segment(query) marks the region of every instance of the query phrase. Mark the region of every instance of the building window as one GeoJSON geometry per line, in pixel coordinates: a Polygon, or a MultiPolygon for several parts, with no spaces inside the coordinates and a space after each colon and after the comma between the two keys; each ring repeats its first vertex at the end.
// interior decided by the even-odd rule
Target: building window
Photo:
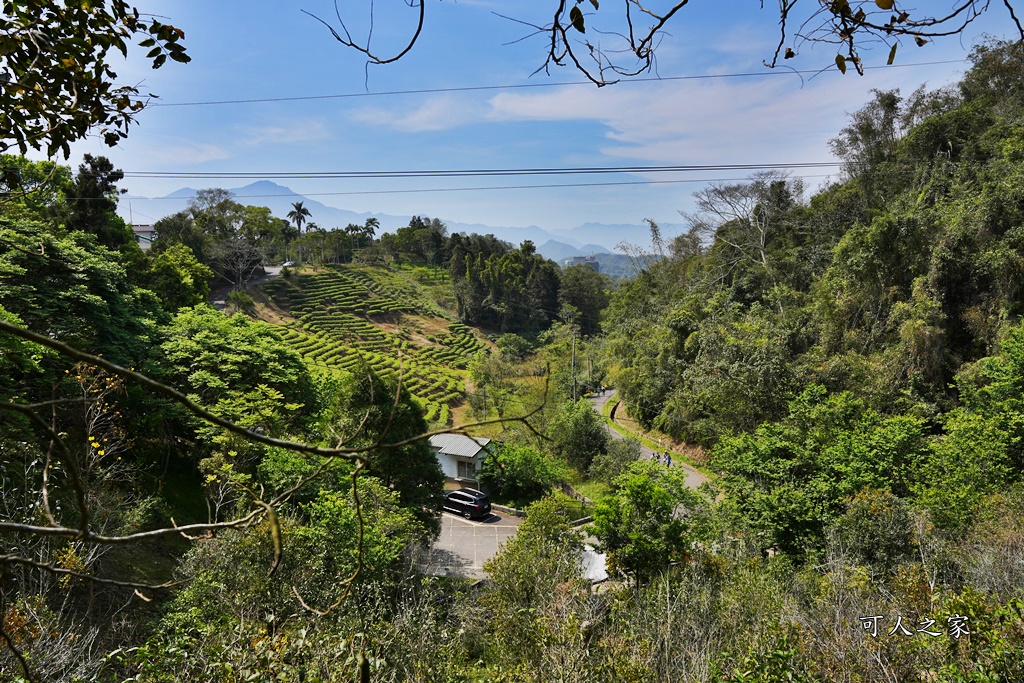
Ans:
{"type": "Polygon", "coordinates": [[[475,462],[469,461],[471,462],[458,461],[457,466],[458,478],[475,479],[476,477],[476,473],[475,462]]]}

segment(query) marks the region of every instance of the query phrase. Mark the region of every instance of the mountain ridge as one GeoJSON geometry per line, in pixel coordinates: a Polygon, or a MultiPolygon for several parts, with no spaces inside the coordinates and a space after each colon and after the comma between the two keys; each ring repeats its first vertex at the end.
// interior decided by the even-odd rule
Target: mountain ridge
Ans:
{"type": "MultiPolygon", "coordinates": [[[[632,237],[639,242],[648,242],[646,225],[586,223],[572,228],[545,229],[535,225],[525,226],[495,226],[479,223],[464,223],[439,217],[448,227],[450,233],[489,234],[518,246],[525,240],[533,241],[539,253],[552,260],[561,261],[572,256],[581,256],[596,253],[614,253],[617,244],[632,237]]],[[[350,223],[363,224],[371,217],[381,224],[378,233],[391,232],[407,225],[411,217],[373,212],[358,212],[334,207],[296,192],[271,180],[259,180],[241,187],[228,189],[241,204],[267,206],[274,215],[285,219],[295,201],[302,201],[311,214],[311,221],[327,229],[342,228],[350,223]]],[[[150,198],[126,194],[119,198],[118,211],[122,218],[136,224],[152,223],[186,208],[189,201],[196,196],[198,190],[186,186],[162,197],[150,198]]]]}

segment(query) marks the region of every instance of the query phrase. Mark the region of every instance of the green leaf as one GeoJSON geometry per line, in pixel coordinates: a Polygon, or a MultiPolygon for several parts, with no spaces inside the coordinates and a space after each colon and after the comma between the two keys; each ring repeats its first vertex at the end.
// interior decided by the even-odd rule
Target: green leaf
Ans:
{"type": "Polygon", "coordinates": [[[599,0],[590,0],[590,1],[596,11],[599,9],[599,0]]]}
{"type": "Polygon", "coordinates": [[[167,55],[161,54],[154,59],[152,68],[157,69],[161,67],[166,61],[167,55]]]}
{"type": "Polygon", "coordinates": [[[582,12],[578,7],[574,6],[570,11],[569,16],[574,28],[581,33],[585,33],[584,17],[582,12]]]}
{"type": "Polygon", "coordinates": [[[894,63],[894,59],[896,54],[898,44],[894,43],[889,53],[887,61],[887,65],[891,65],[894,63]]]}
{"type": "Polygon", "coordinates": [[[891,10],[894,5],[894,0],[875,0],[875,4],[882,10],[891,10]]]}
{"type": "Polygon", "coordinates": [[[847,70],[845,57],[840,54],[836,56],[835,62],[837,66],[842,74],[845,74],[847,70]]]}

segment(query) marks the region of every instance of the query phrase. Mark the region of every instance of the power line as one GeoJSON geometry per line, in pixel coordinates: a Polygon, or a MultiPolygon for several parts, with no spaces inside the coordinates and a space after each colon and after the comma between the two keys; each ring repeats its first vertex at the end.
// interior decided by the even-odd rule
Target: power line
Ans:
{"type": "MultiPolygon", "coordinates": [[[[278,97],[253,98],[228,100],[180,102],[153,102],[148,107],[176,107],[230,105],[264,103],[327,100],[425,94],[442,94],[446,93],[545,88],[573,86],[594,86],[591,81],[569,81],[517,84],[451,87],[443,88],[429,88],[355,93],[278,97]]],[[[808,70],[785,69],[760,72],[742,72],[722,74],[711,74],[634,78],[620,82],[619,86],[635,83],[649,83],[697,80],[712,80],[793,75],[815,75],[821,73],[822,69],[808,70]]],[[[958,63],[965,63],[965,59],[926,62],[880,66],[865,66],[864,70],[910,68],[958,63]]]]}
{"type": "Polygon", "coordinates": [[[267,178],[290,179],[364,179],[478,177],[565,175],[586,175],[620,173],[678,173],[695,172],[777,170],[797,169],[834,168],[843,165],[838,161],[824,162],[746,164],[635,166],[601,167],[550,167],[494,169],[455,169],[368,171],[287,171],[271,172],[267,171],[251,172],[236,171],[208,172],[158,171],[124,171],[124,178],[211,179],[263,179],[267,178]]]}
{"type": "MultiPolygon", "coordinates": [[[[444,188],[432,188],[389,190],[346,191],[310,193],[289,193],[233,195],[231,199],[286,197],[349,196],[424,193],[457,192],[499,190],[576,188],[618,186],[721,182],[743,182],[750,178],[691,178],[689,179],[609,182],[585,183],[568,183],[492,186],[483,186],[444,188]]],[[[125,200],[137,199],[156,200],[172,200],[191,199],[187,197],[126,197],[125,200]]],[[[800,178],[824,178],[828,175],[801,175],[800,178]]]]}

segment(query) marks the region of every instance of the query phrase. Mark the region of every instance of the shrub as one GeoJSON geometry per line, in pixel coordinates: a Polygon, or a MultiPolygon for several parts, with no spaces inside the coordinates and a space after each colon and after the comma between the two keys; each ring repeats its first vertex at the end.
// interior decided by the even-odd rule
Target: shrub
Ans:
{"type": "Polygon", "coordinates": [[[494,494],[503,500],[519,505],[537,500],[549,489],[564,478],[562,468],[547,454],[531,447],[508,444],[502,444],[484,460],[481,478],[482,482],[489,487],[494,494]]]}

